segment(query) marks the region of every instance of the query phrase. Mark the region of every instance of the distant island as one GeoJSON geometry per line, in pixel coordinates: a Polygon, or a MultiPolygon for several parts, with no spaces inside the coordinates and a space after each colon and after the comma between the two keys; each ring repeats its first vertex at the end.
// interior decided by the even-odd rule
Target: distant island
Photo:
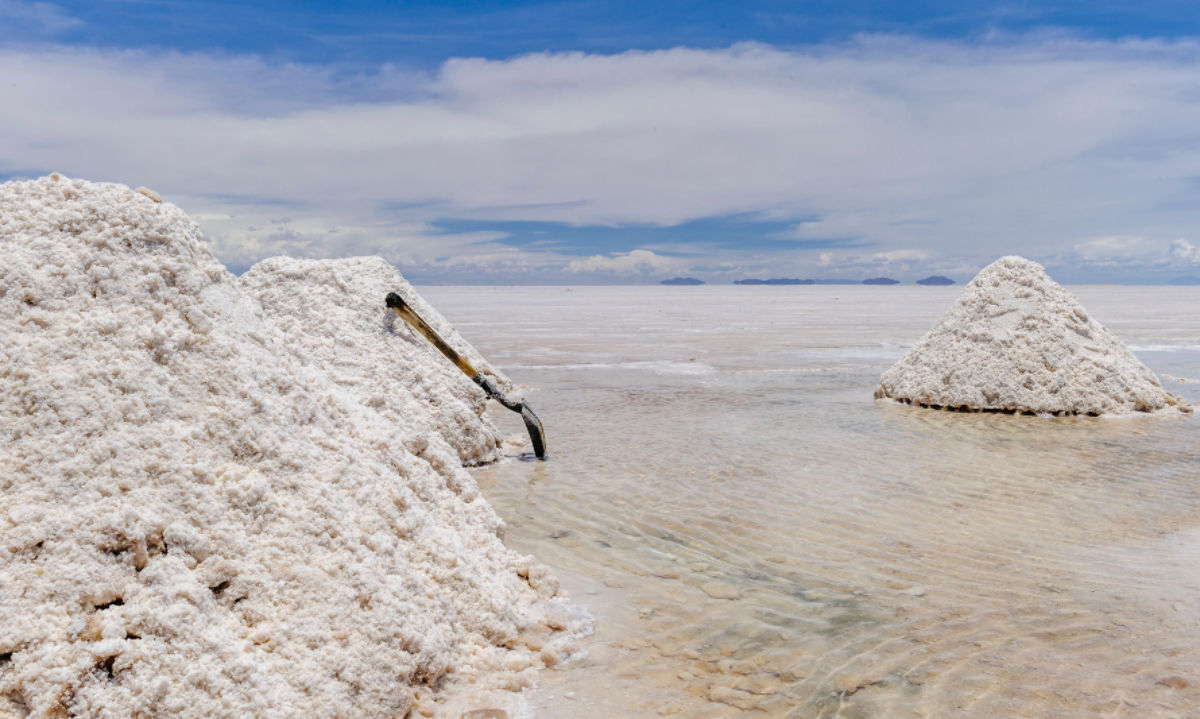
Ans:
{"type": "Polygon", "coordinates": [[[705,284],[703,280],[691,277],[677,277],[670,279],[662,280],[660,284],[665,285],[679,286],[684,285],[701,285],[705,284]]]}
{"type": "Polygon", "coordinates": [[[862,284],[867,285],[893,285],[900,284],[900,281],[887,277],[876,277],[874,278],[869,278],[862,281],[862,284]]]}
{"type": "Polygon", "coordinates": [[[851,285],[860,284],[854,280],[830,279],[813,279],[779,278],[761,279],[750,278],[733,281],[737,285],[851,285]]]}
{"type": "Polygon", "coordinates": [[[915,283],[919,285],[936,286],[945,286],[955,284],[955,281],[947,277],[939,275],[934,275],[919,280],[915,283]]]}
{"type": "Polygon", "coordinates": [[[1174,286],[1193,286],[1200,285],[1200,277],[1194,276],[1185,276],[1172,279],[1168,281],[1168,284],[1174,286]]]}

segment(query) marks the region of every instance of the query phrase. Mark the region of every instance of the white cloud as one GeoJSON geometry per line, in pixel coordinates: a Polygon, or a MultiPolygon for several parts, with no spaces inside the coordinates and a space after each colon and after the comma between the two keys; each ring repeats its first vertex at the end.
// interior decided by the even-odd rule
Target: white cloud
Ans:
{"type": "Polygon", "coordinates": [[[900,249],[875,253],[870,256],[870,261],[886,266],[888,265],[909,263],[924,260],[928,257],[928,253],[922,250],[908,249],[900,249]]]}
{"type": "Polygon", "coordinates": [[[679,262],[644,249],[636,249],[630,252],[607,255],[596,255],[583,259],[572,260],[567,265],[567,270],[571,272],[586,273],[595,272],[622,275],[648,274],[672,271],[679,266],[679,262]]]}
{"type": "Polygon", "coordinates": [[[1200,248],[1185,239],[1180,238],[1176,240],[1172,241],[1170,248],[1171,255],[1176,259],[1181,262],[1189,264],[1200,264],[1200,248]]]}
{"type": "MultiPolygon", "coordinates": [[[[901,38],[868,38],[851,43],[789,52],[752,44],[714,51],[682,49],[613,55],[537,54],[501,61],[452,59],[430,78],[390,68],[348,76],[337,68],[273,64],[257,58],[55,48],[0,51],[0,172],[39,170],[153,187],[191,212],[230,219],[203,223],[224,258],[246,261],[276,249],[320,255],[372,247],[434,268],[471,256],[536,268],[582,266],[594,260],[525,248],[518,263],[500,237],[445,237],[429,226],[442,217],[560,221],[575,224],[666,224],[739,212],[797,221],[794,239],[866,242],[872,246],[860,256],[780,250],[759,265],[798,274],[839,263],[982,263],[1002,254],[1103,256],[1103,244],[1079,245],[1079,237],[1177,237],[1194,224],[1188,201],[1200,170],[1200,96],[1195,91],[1200,46],[1192,42],[1085,42],[1046,37],[970,46],[901,38]],[[273,238],[259,227],[286,213],[295,235],[273,238]]],[[[697,264],[736,263],[730,252],[714,251],[697,264]]],[[[632,254],[596,259],[618,272],[632,254]]]]}
{"type": "Polygon", "coordinates": [[[44,2],[23,2],[19,0],[0,0],[0,39],[9,39],[15,41],[28,42],[38,36],[51,36],[82,25],[82,21],[72,16],[56,4],[44,2]]]}
{"type": "Polygon", "coordinates": [[[1162,244],[1145,237],[1135,236],[1104,236],[1075,244],[1073,261],[1101,267],[1116,267],[1134,264],[1146,264],[1162,258],[1162,244]]]}
{"type": "Polygon", "coordinates": [[[826,251],[818,253],[815,263],[790,273],[808,276],[859,279],[884,273],[905,277],[915,275],[912,279],[930,274],[932,270],[945,271],[946,262],[940,259],[935,261],[927,251],[913,248],[901,248],[882,252],[840,251],[826,251]]]}
{"type": "Polygon", "coordinates": [[[1166,270],[1177,269],[1182,265],[1200,264],[1200,249],[1186,239],[1181,238],[1167,243],[1151,238],[1139,236],[1102,236],[1076,244],[1069,254],[1049,258],[1051,264],[1097,269],[1137,269],[1166,270]]]}

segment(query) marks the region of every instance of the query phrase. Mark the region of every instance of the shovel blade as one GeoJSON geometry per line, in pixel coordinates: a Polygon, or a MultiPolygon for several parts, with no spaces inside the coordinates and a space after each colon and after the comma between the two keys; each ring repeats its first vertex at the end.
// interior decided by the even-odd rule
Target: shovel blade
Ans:
{"type": "Polygon", "coordinates": [[[520,413],[528,431],[533,447],[535,455],[539,460],[545,460],[546,451],[544,430],[540,420],[527,405],[522,405],[520,413]]]}

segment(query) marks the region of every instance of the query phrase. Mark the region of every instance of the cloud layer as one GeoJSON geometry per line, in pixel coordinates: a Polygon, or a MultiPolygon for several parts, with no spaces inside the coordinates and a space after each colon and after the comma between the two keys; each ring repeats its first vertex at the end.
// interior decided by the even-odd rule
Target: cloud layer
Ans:
{"type": "Polygon", "coordinates": [[[252,57],[49,48],[0,51],[0,173],[16,175],[51,172],[151,186],[199,217],[225,262],[238,266],[278,252],[319,256],[378,252],[418,277],[454,281],[569,281],[692,272],[718,280],[757,274],[808,276],[869,272],[968,273],[1001,254],[1020,253],[1061,268],[1069,281],[1119,269],[1134,279],[1160,277],[1195,263],[1191,234],[1200,210],[1200,46],[1192,42],[1085,42],[1054,35],[964,44],[879,36],[792,52],[754,44],[715,51],[680,49],[612,55],[534,54],[501,61],[455,58],[427,77],[384,66],[364,75],[327,67],[274,64],[252,57]],[[668,225],[732,215],[789,223],[773,247],[739,251],[705,237],[599,255],[505,244],[503,232],[444,233],[435,226],[437,219],[529,220],[580,225],[668,225]]]}

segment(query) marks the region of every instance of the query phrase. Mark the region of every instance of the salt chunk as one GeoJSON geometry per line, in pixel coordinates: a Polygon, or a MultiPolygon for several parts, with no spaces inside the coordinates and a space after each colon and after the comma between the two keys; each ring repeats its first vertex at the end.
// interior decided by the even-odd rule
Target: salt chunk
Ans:
{"type": "Polygon", "coordinates": [[[156,203],[162,203],[162,198],[158,193],[145,187],[138,187],[133,191],[147,197],[156,203]]]}
{"type": "Polygon", "coordinates": [[[316,260],[275,257],[257,263],[237,280],[242,289],[260,301],[266,314],[284,330],[284,336],[309,356],[315,358],[336,383],[414,438],[406,441],[416,447],[416,438],[432,431],[451,446],[465,466],[480,465],[498,460],[502,438],[486,412],[487,395],[432,345],[383,305],[388,292],[399,292],[440,335],[476,368],[503,389],[511,384],[457,334],[453,326],[422,299],[398,271],[379,256],[316,260]]]}

